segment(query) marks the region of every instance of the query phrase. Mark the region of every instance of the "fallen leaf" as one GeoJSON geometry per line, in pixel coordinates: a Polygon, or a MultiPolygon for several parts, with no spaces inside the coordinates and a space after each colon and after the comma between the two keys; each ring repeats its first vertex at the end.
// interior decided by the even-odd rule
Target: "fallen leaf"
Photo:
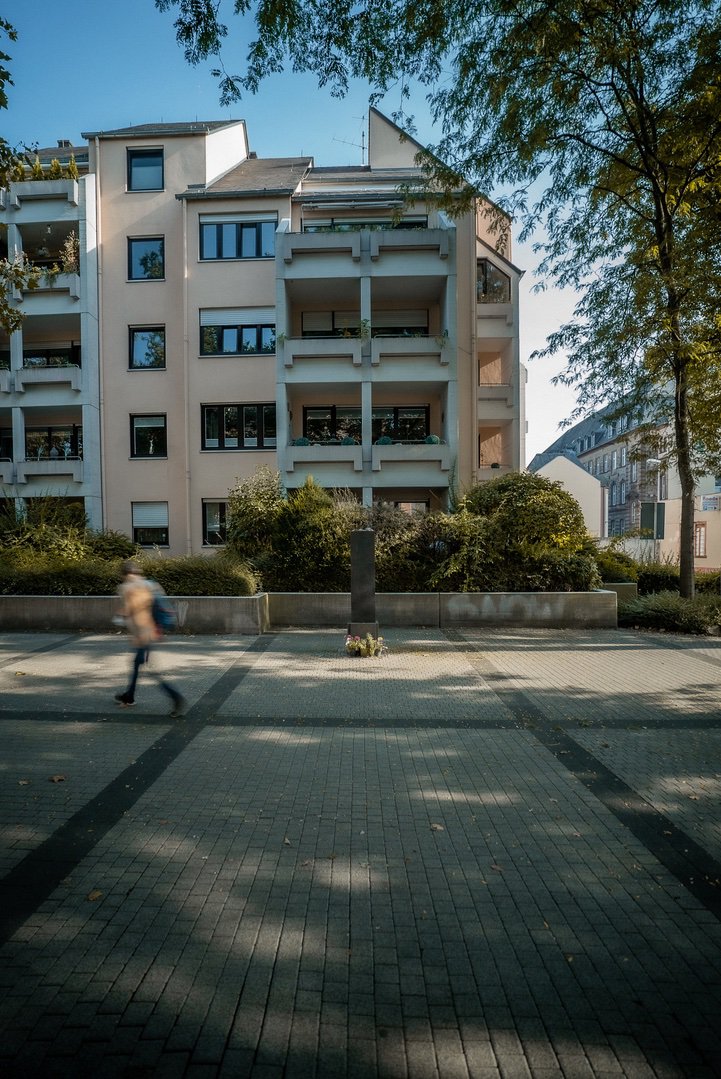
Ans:
{"type": "Polygon", "coordinates": [[[49,781],[55,783],[59,783],[65,781],[66,777],[64,774],[57,774],[49,777],[49,781]]]}
{"type": "Polygon", "coordinates": [[[287,836],[285,837],[284,838],[284,845],[290,846],[292,845],[291,842],[287,836]]]}
{"type": "Polygon", "coordinates": [[[503,870],[501,866],[496,864],[491,864],[491,869],[498,872],[503,872],[503,870]]]}
{"type": "Polygon", "coordinates": [[[431,823],[430,828],[435,831],[445,831],[444,827],[440,824],[436,823],[431,823]]]}
{"type": "Polygon", "coordinates": [[[25,676],[26,674],[26,672],[20,671],[16,671],[14,672],[16,676],[25,676]]]}
{"type": "Polygon", "coordinates": [[[23,786],[29,785],[31,780],[27,779],[21,779],[18,781],[18,785],[23,786]]]}
{"type": "Polygon", "coordinates": [[[89,892],[86,898],[89,901],[94,902],[103,896],[103,892],[98,889],[94,889],[90,892],[89,892]]]}

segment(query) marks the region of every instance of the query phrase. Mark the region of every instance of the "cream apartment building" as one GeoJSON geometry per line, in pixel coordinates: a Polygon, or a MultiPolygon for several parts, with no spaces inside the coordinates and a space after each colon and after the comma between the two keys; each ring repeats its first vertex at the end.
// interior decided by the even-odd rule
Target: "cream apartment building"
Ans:
{"type": "MultiPolygon", "coordinates": [[[[99,501],[102,524],[174,554],[211,549],[225,540],[227,490],[262,464],[279,469],[286,488],[302,485],[308,475],[327,488],[349,488],[367,506],[377,499],[427,509],[447,507],[450,489],[519,469],[524,458],[524,372],[519,359],[517,270],[509,246],[499,255],[482,211],[453,219],[421,202],[405,207],[398,187],[417,178],[414,156],[419,147],[376,110],[370,110],[368,166],[317,168],[310,157],[260,159],[250,150],[244,122],[162,124],[88,133],[88,173],[82,182],[93,195],[92,263],[86,273],[97,281],[95,383],[86,388],[100,418],[98,439],[92,445],[95,488],[70,491],[99,501]]],[[[85,477],[89,449],[84,433],[81,465],[85,477]]]]}
{"type": "MultiPolygon", "coordinates": [[[[21,506],[29,499],[50,495],[81,504],[92,526],[103,527],[101,475],[96,188],[93,176],[79,177],[20,181],[0,191],[0,226],[3,258],[31,260],[41,273],[37,289],[16,290],[10,300],[24,316],[21,328],[10,335],[0,331],[0,497],[21,506]]],[[[45,154],[48,165],[51,153],[67,169],[74,150],[77,168],[87,172],[87,149],[63,143],[45,154]]]]}

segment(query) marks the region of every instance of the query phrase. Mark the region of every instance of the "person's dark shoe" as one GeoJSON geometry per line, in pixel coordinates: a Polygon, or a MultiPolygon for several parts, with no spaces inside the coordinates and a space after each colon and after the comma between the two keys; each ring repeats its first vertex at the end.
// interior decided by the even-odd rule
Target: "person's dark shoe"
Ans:
{"type": "Polygon", "coordinates": [[[185,713],[187,709],[187,701],[180,695],[175,701],[169,715],[170,718],[181,718],[185,713]]]}
{"type": "Polygon", "coordinates": [[[115,694],[114,698],[117,703],[124,707],[131,707],[135,705],[135,701],[128,699],[125,693],[115,694]]]}

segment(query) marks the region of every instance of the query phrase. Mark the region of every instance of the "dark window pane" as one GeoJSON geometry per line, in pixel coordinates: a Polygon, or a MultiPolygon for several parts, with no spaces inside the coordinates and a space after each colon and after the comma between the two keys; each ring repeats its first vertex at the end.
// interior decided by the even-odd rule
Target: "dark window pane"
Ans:
{"type": "Polygon", "coordinates": [[[238,448],[238,406],[233,405],[224,407],[224,444],[226,448],[238,448]]]}
{"type": "Polygon", "coordinates": [[[133,426],[133,456],[166,456],[167,450],[165,416],[133,416],[132,420],[133,426]]]}
{"type": "Polygon", "coordinates": [[[222,352],[225,354],[237,354],[238,350],[238,327],[222,327],[222,352]]]}
{"type": "Polygon", "coordinates": [[[219,408],[215,407],[208,407],[204,409],[204,444],[205,448],[217,448],[219,445],[219,408]]]}
{"type": "Polygon", "coordinates": [[[322,442],[330,440],[333,436],[332,417],[332,409],[310,408],[306,410],[305,419],[305,434],[308,439],[312,441],[322,442]]]}
{"type": "Polygon", "coordinates": [[[146,239],[129,239],[129,260],[128,275],[131,280],[139,280],[162,279],[164,275],[164,240],[160,238],[150,238],[146,239]]]}
{"type": "Polygon", "coordinates": [[[220,257],[226,259],[232,259],[237,257],[237,225],[234,223],[224,223],[220,226],[221,236],[221,253],[220,257]]]}
{"type": "Polygon", "coordinates": [[[336,409],[336,431],[335,436],[339,441],[346,437],[354,437],[359,443],[361,440],[361,410],[358,408],[346,408],[340,407],[336,409]]]}
{"type": "Polygon", "coordinates": [[[263,408],[263,444],[266,446],[276,446],[276,405],[265,405],[263,408]]]}
{"type": "Polygon", "coordinates": [[[262,257],[273,257],[275,252],[275,240],[276,222],[262,222],[260,226],[260,246],[259,255],[262,257]]]}
{"type": "Polygon", "coordinates": [[[242,327],[241,334],[241,350],[245,353],[250,353],[254,354],[258,352],[258,329],[255,325],[251,327],[242,327]]]}
{"type": "Polygon", "coordinates": [[[141,546],[168,546],[168,527],[135,527],[133,530],[133,541],[141,546]]]}
{"type": "Polygon", "coordinates": [[[163,190],[163,150],[128,150],[128,189],[132,191],[163,190]]]}
{"type": "Polygon", "coordinates": [[[266,353],[274,353],[276,341],[275,336],[275,326],[260,326],[261,344],[261,352],[266,353]]]}
{"type": "Polygon", "coordinates": [[[243,443],[245,447],[251,448],[257,446],[258,442],[258,411],[257,406],[244,406],[243,411],[243,443]]]}
{"type": "Polygon", "coordinates": [[[256,257],[257,251],[257,228],[255,224],[245,225],[241,225],[241,257],[248,258],[256,257]]]}
{"type": "Polygon", "coordinates": [[[203,507],[203,543],[209,545],[221,545],[226,542],[227,530],[226,524],[227,506],[226,502],[204,502],[203,507]]]}
{"type": "Polygon", "coordinates": [[[398,410],[397,438],[406,441],[421,441],[427,436],[426,413],[425,408],[402,408],[398,410]]]}
{"type": "Polygon", "coordinates": [[[131,330],[130,341],[130,367],[135,368],[165,368],[165,330],[161,328],[139,330],[131,330]]]}
{"type": "Polygon", "coordinates": [[[218,229],[216,225],[201,224],[201,259],[214,259],[218,258],[218,229]]]}

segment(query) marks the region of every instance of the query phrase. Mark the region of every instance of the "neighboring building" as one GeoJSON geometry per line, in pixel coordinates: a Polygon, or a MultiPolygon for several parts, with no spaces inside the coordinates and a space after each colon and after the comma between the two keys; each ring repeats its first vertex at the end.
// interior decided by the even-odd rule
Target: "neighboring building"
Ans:
{"type": "MultiPolygon", "coordinates": [[[[570,428],[546,450],[534,457],[527,469],[560,481],[581,504],[589,533],[604,539],[642,532],[647,537],[625,545],[630,553],[657,560],[676,560],[679,551],[681,491],[677,471],[656,457],[639,432],[637,419],[630,415],[611,418],[611,407],[601,410],[570,428]],[[598,532],[598,509],[587,482],[589,476],[600,483],[603,508],[601,528],[598,532]]],[[[697,570],[717,570],[721,564],[721,476],[706,475],[700,479],[696,491],[695,510],[695,556],[697,570]]]]}
{"type": "MultiPolygon", "coordinates": [[[[49,494],[82,504],[92,526],[103,526],[100,462],[100,419],[95,178],[82,174],[79,179],[29,180],[11,184],[8,190],[0,191],[0,213],[6,257],[12,260],[24,256],[45,271],[38,288],[15,293],[12,300],[25,314],[22,328],[10,337],[0,331],[0,497],[22,501],[49,494]]],[[[87,149],[62,142],[56,150],[47,151],[66,165],[74,152],[79,168],[87,167],[87,149]]]]}
{"type": "MultiPolygon", "coordinates": [[[[286,488],[301,486],[309,474],[325,488],[347,488],[367,506],[380,499],[408,508],[445,508],[453,483],[461,487],[522,466],[525,438],[524,371],[519,362],[518,269],[495,249],[482,210],[453,219],[421,202],[406,211],[398,188],[417,179],[416,144],[376,110],[370,110],[368,166],[316,169],[311,158],[259,159],[250,151],[244,121],[150,125],[89,133],[88,174],[79,184],[97,192],[97,219],[89,195],[81,215],[98,224],[98,269],[81,250],[81,280],[101,282],[88,334],[100,325],[92,357],[95,382],[89,379],[83,343],[82,409],[101,408],[102,422],[89,444],[84,411],[82,461],[67,493],[102,502],[92,520],[178,554],[224,543],[228,489],[263,464],[279,469],[286,488]]],[[[17,478],[29,455],[26,443],[13,441],[13,498],[30,493],[17,478]]],[[[8,388],[10,408],[24,409],[16,388],[8,388]]],[[[66,331],[57,310],[56,345],[66,331]]],[[[13,249],[29,252],[22,235],[13,249]]]]}

